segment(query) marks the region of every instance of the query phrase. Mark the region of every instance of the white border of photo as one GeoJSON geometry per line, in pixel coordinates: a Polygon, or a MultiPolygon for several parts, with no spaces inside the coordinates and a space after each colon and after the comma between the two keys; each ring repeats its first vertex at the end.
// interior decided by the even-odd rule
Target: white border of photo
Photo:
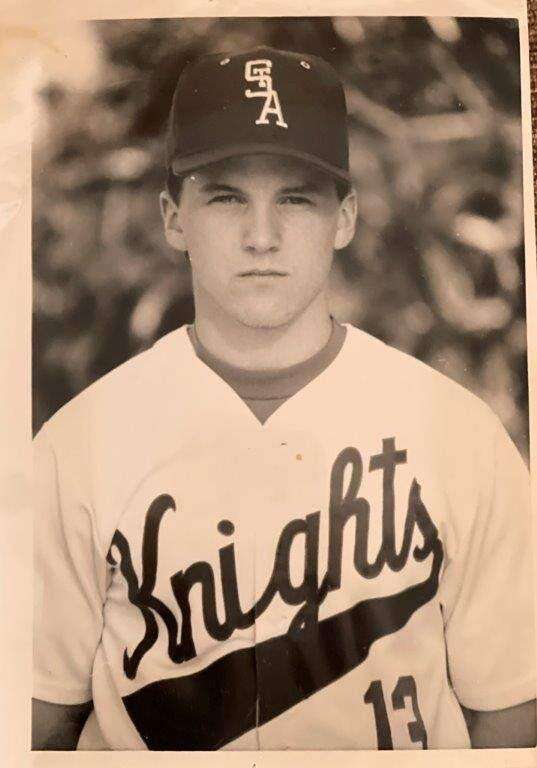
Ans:
{"type": "MultiPolygon", "coordinates": [[[[32,515],[30,502],[31,462],[31,136],[40,130],[40,114],[31,94],[46,72],[67,69],[82,82],[92,71],[76,66],[87,36],[86,19],[229,16],[367,16],[510,17],[520,22],[526,273],[530,401],[531,476],[537,479],[537,282],[533,184],[527,8],[521,0],[337,0],[256,0],[152,0],[94,0],[90,3],[73,0],[0,0],[0,132],[2,151],[0,157],[0,295],[3,312],[0,324],[0,509],[2,528],[0,539],[0,613],[2,620],[0,655],[3,682],[0,688],[0,760],[4,766],[90,766],[128,768],[144,766],[207,766],[253,768],[288,768],[301,765],[345,768],[357,765],[375,768],[381,766],[450,768],[456,766],[527,768],[537,765],[536,749],[386,752],[224,752],[220,753],[30,752],[30,713],[32,666],[32,515]]],[[[533,482],[534,541],[537,545],[537,482],[533,482]]]]}

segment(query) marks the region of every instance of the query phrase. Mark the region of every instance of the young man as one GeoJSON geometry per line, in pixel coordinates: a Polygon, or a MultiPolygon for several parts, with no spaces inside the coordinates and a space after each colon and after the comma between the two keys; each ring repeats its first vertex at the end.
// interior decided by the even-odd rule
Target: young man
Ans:
{"type": "Polygon", "coordinates": [[[190,259],[196,312],[195,325],[175,331],[80,394],[45,425],[36,439],[36,521],[37,583],[34,748],[73,748],[90,711],[78,748],[178,750],[251,749],[378,749],[535,745],[535,683],[528,477],[523,463],[500,424],[483,403],[433,370],[329,316],[328,281],[333,255],[353,239],[357,201],[349,179],[345,99],[335,72],[319,58],[262,48],[237,55],[205,57],[183,71],[171,110],[168,144],[168,187],[160,199],[168,244],[190,259]]]}

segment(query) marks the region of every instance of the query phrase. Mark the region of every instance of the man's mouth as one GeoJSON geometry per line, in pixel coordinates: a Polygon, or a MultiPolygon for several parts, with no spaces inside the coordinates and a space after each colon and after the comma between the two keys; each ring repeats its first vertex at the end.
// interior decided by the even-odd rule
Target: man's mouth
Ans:
{"type": "Polygon", "coordinates": [[[280,270],[270,269],[253,269],[247,270],[240,273],[239,274],[240,277],[285,277],[288,273],[280,270]]]}

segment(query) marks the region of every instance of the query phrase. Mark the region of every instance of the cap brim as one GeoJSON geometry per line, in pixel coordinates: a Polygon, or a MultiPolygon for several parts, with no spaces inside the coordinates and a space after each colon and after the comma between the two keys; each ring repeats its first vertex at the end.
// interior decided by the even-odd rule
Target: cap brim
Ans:
{"type": "Polygon", "coordinates": [[[182,175],[187,172],[212,164],[231,157],[255,154],[270,154],[297,158],[329,174],[345,181],[351,182],[349,171],[325,162],[314,155],[287,147],[281,146],[271,143],[252,143],[250,144],[231,145],[193,153],[173,160],[169,166],[176,175],[182,175]]]}

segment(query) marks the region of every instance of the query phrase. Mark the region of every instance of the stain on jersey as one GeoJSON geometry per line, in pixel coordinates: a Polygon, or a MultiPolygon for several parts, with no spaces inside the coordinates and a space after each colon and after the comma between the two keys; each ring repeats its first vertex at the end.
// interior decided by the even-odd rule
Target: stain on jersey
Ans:
{"type": "MultiPolygon", "coordinates": [[[[159,530],[163,517],[178,510],[173,496],[163,493],[154,499],[146,513],[141,554],[142,578],[139,584],[127,538],[116,529],[107,558],[110,565],[118,566],[127,584],[129,601],[141,611],[146,631],[132,653],[124,649],[123,668],[128,679],[135,679],[140,662],[159,637],[158,615],[166,628],[169,659],[178,665],[197,656],[192,627],[191,589],[200,586],[203,622],[208,636],[223,643],[238,629],[252,627],[278,594],[285,604],[298,607],[285,633],[224,656],[197,673],[153,682],[122,698],[126,709],[149,750],[207,750],[219,748],[251,729],[264,724],[356,668],[366,659],[374,641],[400,630],[418,609],[436,596],[444,549],[436,528],[421,498],[421,490],[416,478],[411,482],[401,545],[396,547],[395,494],[396,465],[407,463],[406,450],[397,450],[394,438],[383,439],[381,452],[370,459],[369,472],[382,472],[382,541],[374,559],[368,559],[371,504],[359,494],[364,470],[362,456],[355,447],[347,447],[339,453],[331,469],[328,520],[328,553],[326,572],[319,574],[320,511],[289,521],[281,531],[276,548],[272,573],[259,599],[245,611],[240,602],[234,543],[219,548],[220,585],[224,608],[224,621],[218,619],[215,572],[208,562],[201,560],[172,575],[170,581],[176,605],[171,607],[153,594],[157,578],[159,530]],[[318,610],[330,592],[341,589],[343,538],[345,526],[354,517],[355,523],[353,567],[363,579],[373,580],[385,569],[401,572],[411,557],[419,563],[431,556],[431,571],[426,579],[392,595],[361,600],[344,611],[320,620],[318,610]],[[292,583],[290,572],[291,548],[297,536],[305,537],[303,578],[298,585],[292,583]],[[416,528],[424,542],[410,550],[416,528]]],[[[217,525],[220,533],[230,537],[234,532],[233,521],[223,520],[217,525]]]]}

